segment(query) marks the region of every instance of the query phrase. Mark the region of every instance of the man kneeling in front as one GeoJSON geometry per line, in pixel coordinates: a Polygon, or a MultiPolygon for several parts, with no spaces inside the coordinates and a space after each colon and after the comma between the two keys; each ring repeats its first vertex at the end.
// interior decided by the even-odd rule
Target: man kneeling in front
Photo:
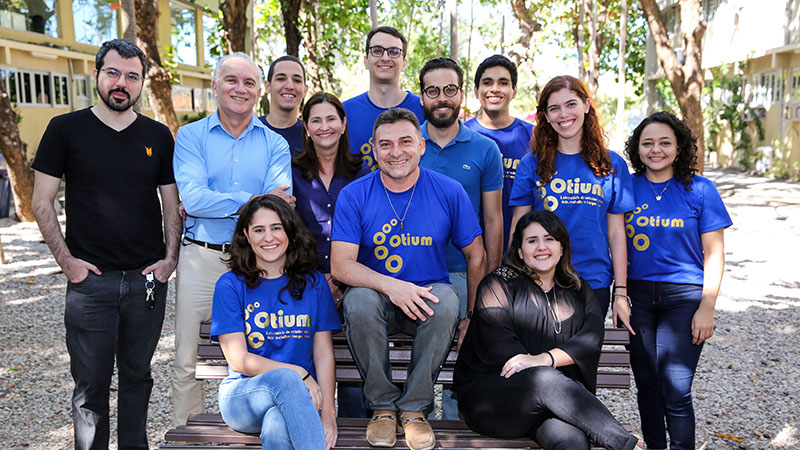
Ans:
{"type": "Polygon", "coordinates": [[[375,122],[373,130],[375,156],[380,170],[353,182],[341,191],[335,212],[332,234],[331,270],[334,277],[350,286],[343,298],[348,341],[364,381],[364,394],[374,413],[366,432],[367,441],[374,447],[393,447],[396,441],[398,411],[408,447],[413,450],[432,449],[436,438],[424,415],[433,407],[433,384],[450,348],[458,319],[459,301],[450,284],[445,258],[445,250],[450,239],[466,257],[469,295],[473,295],[485,270],[485,255],[478,219],[462,186],[450,178],[419,167],[419,160],[426,150],[416,115],[405,109],[397,108],[382,112],[375,122]],[[393,384],[389,362],[388,336],[400,332],[415,335],[406,383],[402,389],[393,384]]]}

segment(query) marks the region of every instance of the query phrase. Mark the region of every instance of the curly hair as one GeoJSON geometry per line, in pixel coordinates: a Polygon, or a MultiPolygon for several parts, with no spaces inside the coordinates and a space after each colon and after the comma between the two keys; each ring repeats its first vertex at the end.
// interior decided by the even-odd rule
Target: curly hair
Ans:
{"type": "Polygon", "coordinates": [[[634,130],[626,142],[625,152],[636,174],[643,174],[647,169],[639,154],[639,143],[642,133],[647,126],[653,123],[661,123],[670,127],[676,136],[676,157],[672,164],[674,178],[683,184],[686,190],[690,190],[690,185],[693,177],[697,171],[696,166],[698,158],[697,153],[698,148],[696,144],[697,138],[685,122],[669,112],[661,111],[652,114],[643,120],[634,130]]]}
{"type": "Polygon", "coordinates": [[[568,231],[562,220],[553,212],[545,210],[535,210],[527,213],[520,218],[512,235],[511,242],[506,256],[507,264],[536,281],[540,278],[532,269],[527,266],[519,255],[519,251],[522,247],[523,233],[528,226],[533,223],[538,223],[554,238],[562,245],[562,255],[556,266],[554,279],[556,284],[563,288],[581,289],[581,281],[571,262],[571,255],[572,251],[568,231]]]}
{"type": "Polygon", "coordinates": [[[278,295],[280,303],[285,303],[280,297],[283,290],[287,290],[296,301],[301,299],[306,286],[306,278],[309,274],[314,277],[314,282],[317,282],[315,274],[319,266],[319,259],[315,240],[303,223],[300,217],[290,205],[276,195],[266,194],[254,198],[245,205],[237,223],[232,240],[228,265],[233,273],[244,278],[247,287],[252,289],[258,287],[261,281],[261,271],[258,266],[256,256],[245,234],[252,222],[254,214],[261,209],[272,210],[278,215],[289,243],[286,253],[285,264],[283,268],[284,274],[288,280],[287,285],[280,290],[278,295]]]}
{"type": "MultiPolygon", "coordinates": [[[[310,181],[320,171],[320,164],[313,141],[308,135],[308,126],[311,110],[314,106],[324,103],[331,104],[335,109],[341,121],[344,122],[346,117],[345,110],[341,102],[335,95],[325,92],[318,92],[311,96],[302,110],[304,150],[292,160],[292,164],[299,168],[303,177],[310,181]]],[[[357,174],[362,165],[360,156],[350,152],[348,132],[344,132],[340,137],[336,156],[334,162],[334,174],[342,178],[352,178],[357,174]]]]}
{"type": "Polygon", "coordinates": [[[606,145],[606,141],[602,127],[599,121],[594,103],[582,82],[576,78],[566,75],[553,77],[544,87],[539,97],[536,113],[536,124],[533,131],[530,150],[535,153],[538,160],[537,175],[541,178],[543,183],[548,182],[553,174],[559,137],[555,130],[546,120],[549,97],[554,93],[562,89],[568,89],[577,95],[583,102],[588,102],[590,106],[589,110],[585,115],[580,144],[581,150],[580,154],[583,159],[597,177],[604,177],[614,172],[606,145]]]}

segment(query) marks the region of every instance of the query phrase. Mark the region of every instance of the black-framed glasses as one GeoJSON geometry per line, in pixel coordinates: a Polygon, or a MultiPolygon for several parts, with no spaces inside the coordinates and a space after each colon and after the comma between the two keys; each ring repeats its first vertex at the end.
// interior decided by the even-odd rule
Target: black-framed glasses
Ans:
{"type": "Polygon", "coordinates": [[[392,47],[386,48],[381,46],[375,45],[377,46],[371,46],[368,50],[369,54],[376,58],[381,58],[385,51],[390,58],[396,58],[400,57],[403,53],[403,49],[396,47],[392,47]]]}
{"type": "MultiPolygon", "coordinates": [[[[122,72],[114,68],[102,68],[101,71],[105,73],[107,77],[115,81],[119,79],[123,74],[122,72]]],[[[138,73],[134,72],[128,72],[124,74],[126,81],[133,83],[137,83],[142,80],[142,75],[138,73]]]]}
{"type": "Polygon", "coordinates": [[[449,84],[441,88],[438,86],[429,86],[423,90],[424,93],[428,98],[433,99],[437,98],[440,94],[440,92],[444,92],[445,97],[453,97],[457,95],[461,87],[454,84],[449,84]]]}

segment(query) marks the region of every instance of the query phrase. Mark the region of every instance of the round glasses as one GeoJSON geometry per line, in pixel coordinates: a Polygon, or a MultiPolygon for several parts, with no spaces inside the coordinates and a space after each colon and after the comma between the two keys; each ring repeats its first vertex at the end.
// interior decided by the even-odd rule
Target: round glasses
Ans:
{"type": "Polygon", "coordinates": [[[453,97],[459,93],[460,87],[454,84],[449,84],[441,88],[438,86],[430,86],[424,89],[423,91],[426,96],[431,99],[437,98],[443,90],[445,97],[453,97]]]}
{"type": "MultiPolygon", "coordinates": [[[[105,73],[108,78],[114,81],[118,80],[123,74],[122,72],[114,68],[102,68],[101,71],[105,73]]],[[[133,83],[137,83],[142,80],[142,75],[138,73],[134,72],[129,72],[124,74],[126,81],[133,83]]]]}

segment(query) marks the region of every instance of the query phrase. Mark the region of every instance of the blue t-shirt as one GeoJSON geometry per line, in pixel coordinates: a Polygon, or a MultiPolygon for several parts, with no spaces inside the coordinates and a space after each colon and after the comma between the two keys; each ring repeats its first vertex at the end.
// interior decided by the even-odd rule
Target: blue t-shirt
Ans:
{"type": "Polygon", "coordinates": [[[553,177],[543,186],[536,172],[538,160],[533,152],[524,156],[519,165],[509,204],[513,206],[532,206],[534,210],[544,209],[555,212],[564,222],[569,232],[572,249],[572,262],[579,275],[587,281],[593,289],[609,287],[612,279],[612,265],[610,257],[607,227],[607,214],[622,214],[633,210],[635,206],[631,177],[624,159],[614,152],[610,152],[611,166],[615,172],[601,178],[597,177],[579,154],[569,155],[557,152],[553,177]]]}
{"type": "Polygon", "coordinates": [[[358,262],[379,273],[423,286],[435,283],[449,283],[449,273],[446,266],[445,250],[450,239],[457,247],[462,248],[472,243],[481,233],[480,225],[464,190],[455,180],[422,168],[416,187],[400,193],[395,193],[384,188],[379,170],[350,183],[340,192],[334,215],[332,240],[348,242],[359,245],[358,262]],[[402,228],[389,203],[389,197],[400,218],[411,200],[402,228]]]}
{"type": "MultiPolygon", "coordinates": [[[[456,137],[442,148],[429,138],[427,121],[422,127],[422,134],[426,144],[426,151],[420,162],[420,166],[445,175],[459,182],[465,190],[471,202],[476,215],[482,218],[481,201],[481,193],[499,190],[503,188],[503,176],[501,156],[496,144],[492,140],[481,135],[462,125],[456,137]]],[[[450,243],[447,249],[446,257],[448,272],[466,272],[466,262],[462,252],[450,243]]]]}
{"type": "MultiPolygon", "coordinates": [[[[280,293],[283,304],[278,298],[278,293],[288,283],[285,276],[273,279],[263,279],[257,288],[249,289],[242,278],[230,271],[222,275],[216,284],[212,303],[211,340],[217,342],[217,336],[230,333],[243,332],[246,338],[248,351],[272,360],[301,366],[316,378],[313,360],[313,339],[316,332],[341,330],[340,321],[328,283],[321,273],[306,277],[306,287],[299,302],[286,289],[280,293]]],[[[229,369],[229,378],[241,378],[245,376],[229,369]]]]}
{"type": "Polygon", "coordinates": [[[464,123],[465,126],[495,141],[501,153],[504,173],[502,202],[504,221],[504,240],[503,249],[507,248],[509,241],[510,226],[513,215],[513,209],[509,204],[510,197],[517,168],[523,156],[529,151],[532,135],[533,125],[517,118],[507,127],[500,129],[490,129],[481,125],[475,117],[464,123]]]}
{"type": "MultiPolygon", "coordinates": [[[[343,104],[348,122],[348,134],[351,153],[360,154],[363,160],[365,160],[372,171],[378,170],[378,166],[373,156],[373,126],[379,114],[391,108],[382,108],[376,105],[369,99],[368,92],[346,100],[343,104]]],[[[424,114],[422,109],[420,97],[408,91],[405,100],[392,108],[406,108],[415,114],[420,123],[424,122],[424,114]]]]}
{"type": "Polygon", "coordinates": [[[660,183],[649,183],[645,174],[633,176],[633,183],[636,200],[636,209],[625,215],[626,231],[628,242],[629,278],[638,280],[703,285],[704,259],[701,234],[728,227],[733,223],[713,182],[699,175],[693,177],[689,191],[677,180],[660,183]],[[656,194],[663,191],[660,200],[656,200],[656,194]]]}
{"type": "Polygon", "coordinates": [[[304,147],[303,134],[303,128],[302,119],[298,119],[292,126],[285,128],[278,128],[273,126],[267,122],[267,116],[259,116],[259,120],[270,129],[284,138],[289,145],[291,156],[294,157],[298,156],[302,151],[304,147]]]}

